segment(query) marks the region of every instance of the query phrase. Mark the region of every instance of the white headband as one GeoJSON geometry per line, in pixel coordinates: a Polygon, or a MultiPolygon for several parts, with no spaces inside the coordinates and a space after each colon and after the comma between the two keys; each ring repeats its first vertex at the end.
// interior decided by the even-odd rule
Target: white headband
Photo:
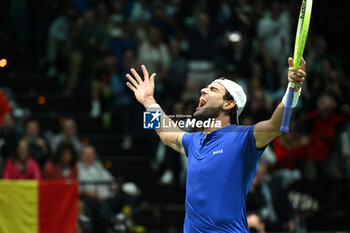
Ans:
{"type": "Polygon", "coordinates": [[[224,86],[227,91],[232,95],[237,106],[237,125],[238,123],[238,118],[245,106],[247,98],[245,93],[244,92],[242,87],[235,82],[231,80],[227,79],[217,79],[212,82],[214,83],[219,83],[223,86],[224,86]]]}

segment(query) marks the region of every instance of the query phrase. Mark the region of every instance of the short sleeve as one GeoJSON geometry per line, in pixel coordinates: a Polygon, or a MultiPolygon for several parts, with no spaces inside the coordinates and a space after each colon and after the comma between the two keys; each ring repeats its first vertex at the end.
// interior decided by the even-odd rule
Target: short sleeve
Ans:
{"type": "Polygon", "coordinates": [[[266,148],[266,145],[265,147],[261,149],[257,149],[255,145],[254,133],[254,129],[256,125],[251,125],[253,126],[243,126],[240,131],[242,132],[244,131],[245,133],[243,145],[244,156],[247,159],[251,162],[256,162],[260,157],[266,148]]]}
{"type": "Polygon", "coordinates": [[[182,145],[185,151],[185,156],[188,157],[189,145],[192,137],[191,133],[185,133],[182,138],[182,145]]]}

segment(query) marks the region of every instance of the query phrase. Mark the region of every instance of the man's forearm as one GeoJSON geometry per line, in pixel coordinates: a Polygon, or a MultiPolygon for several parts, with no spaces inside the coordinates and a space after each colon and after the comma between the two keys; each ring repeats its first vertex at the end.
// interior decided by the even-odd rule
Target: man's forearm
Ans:
{"type": "MultiPolygon", "coordinates": [[[[272,132],[276,133],[277,136],[281,134],[280,129],[282,122],[284,111],[285,107],[283,103],[280,103],[277,107],[273,113],[271,117],[268,121],[269,121],[269,125],[268,132],[272,132]]],[[[292,110],[293,112],[293,109],[292,110]]]]}
{"type": "MultiPolygon", "coordinates": [[[[148,105],[147,110],[154,111],[160,111],[161,115],[161,128],[155,130],[158,135],[164,144],[171,147],[176,150],[180,152],[181,152],[182,146],[182,141],[181,143],[182,135],[185,133],[170,119],[172,118],[168,117],[158,104],[156,104],[155,99],[153,104],[148,105]],[[166,128],[163,124],[162,126],[162,122],[169,122],[169,124],[166,128]]],[[[153,101],[149,101],[150,104],[153,101]]],[[[146,106],[146,104],[143,105],[146,106]]]]}
{"type": "Polygon", "coordinates": [[[264,121],[257,123],[257,124],[254,129],[255,146],[258,148],[263,148],[275,138],[281,135],[280,127],[282,123],[283,115],[284,111],[284,107],[283,103],[280,103],[277,107],[269,120],[264,121]]]}

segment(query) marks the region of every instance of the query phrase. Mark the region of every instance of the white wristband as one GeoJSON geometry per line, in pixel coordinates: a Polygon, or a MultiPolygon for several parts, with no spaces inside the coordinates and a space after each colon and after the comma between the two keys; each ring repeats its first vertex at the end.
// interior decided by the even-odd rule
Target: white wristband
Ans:
{"type": "MultiPolygon", "coordinates": [[[[299,90],[294,92],[292,107],[293,108],[295,108],[298,102],[301,91],[301,86],[299,90]]],[[[288,83],[288,86],[286,91],[282,99],[282,103],[283,103],[285,107],[286,105],[288,92],[290,87],[291,87],[290,83],[288,83]]]]}
{"type": "Polygon", "coordinates": [[[147,111],[162,110],[159,104],[155,103],[156,104],[151,104],[151,105],[147,107],[147,111]]]}

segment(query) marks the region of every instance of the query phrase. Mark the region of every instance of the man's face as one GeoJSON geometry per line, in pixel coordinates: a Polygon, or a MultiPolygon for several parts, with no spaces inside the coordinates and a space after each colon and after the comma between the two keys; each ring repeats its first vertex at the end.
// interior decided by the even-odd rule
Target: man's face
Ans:
{"type": "Polygon", "coordinates": [[[324,119],[328,119],[330,116],[334,114],[334,111],[336,107],[334,101],[330,98],[326,96],[325,96],[319,101],[318,106],[318,110],[320,114],[324,119]]]}
{"type": "Polygon", "coordinates": [[[18,157],[19,160],[24,161],[28,159],[29,155],[29,146],[27,141],[25,140],[21,140],[18,145],[17,149],[18,157]]]}
{"type": "Polygon", "coordinates": [[[83,149],[81,156],[81,162],[85,164],[86,165],[90,166],[94,163],[96,158],[96,154],[94,149],[90,147],[86,147],[88,148],[83,149]]]}
{"type": "Polygon", "coordinates": [[[62,154],[60,158],[60,161],[61,165],[66,166],[68,166],[72,160],[73,154],[72,156],[72,151],[70,149],[66,149],[62,154]]]}
{"type": "Polygon", "coordinates": [[[12,114],[7,113],[5,114],[4,114],[2,123],[2,127],[5,127],[12,128],[14,124],[13,119],[11,115],[12,114]]]}
{"type": "Polygon", "coordinates": [[[69,138],[73,137],[75,135],[76,131],[75,122],[71,120],[66,120],[64,123],[63,128],[64,134],[69,138]]]}
{"type": "Polygon", "coordinates": [[[27,123],[26,134],[29,136],[35,137],[38,136],[39,132],[39,126],[37,121],[31,121],[27,123]]]}
{"type": "Polygon", "coordinates": [[[223,95],[224,96],[226,92],[226,90],[221,84],[217,83],[211,83],[210,85],[205,88],[204,87],[201,91],[201,95],[199,100],[199,104],[194,113],[193,116],[198,119],[202,120],[206,120],[210,118],[217,118],[220,114],[222,112],[222,108],[224,103],[223,95]]]}

